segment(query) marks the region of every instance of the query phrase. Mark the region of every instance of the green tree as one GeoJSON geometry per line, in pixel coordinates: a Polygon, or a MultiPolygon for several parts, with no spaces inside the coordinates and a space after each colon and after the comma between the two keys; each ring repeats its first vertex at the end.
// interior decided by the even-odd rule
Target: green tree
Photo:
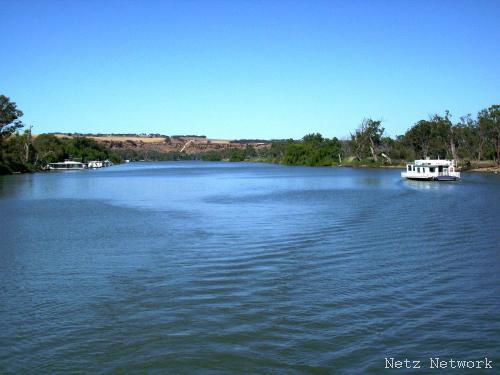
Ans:
{"type": "Polygon", "coordinates": [[[428,156],[437,157],[445,157],[450,156],[454,158],[458,158],[456,152],[456,139],[450,118],[451,116],[447,110],[445,116],[435,115],[428,120],[420,120],[411,128],[407,132],[404,137],[407,143],[413,147],[418,155],[424,158],[428,156]]]}
{"type": "Polygon", "coordinates": [[[3,140],[4,136],[7,136],[13,133],[18,129],[24,126],[19,118],[23,116],[23,112],[17,108],[16,102],[11,102],[9,98],[3,95],[0,95],[0,140],[3,140]]]}
{"type": "Polygon", "coordinates": [[[340,157],[342,154],[342,143],[336,138],[331,139],[323,138],[321,134],[317,133],[304,136],[301,142],[290,142],[286,145],[282,163],[293,165],[324,166],[330,166],[334,164],[340,163],[340,157]]]}
{"type": "Polygon", "coordinates": [[[500,105],[493,105],[487,109],[482,110],[478,115],[479,131],[482,142],[483,145],[487,145],[491,151],[490,152],[491,157],[495,161],[497,165],[500,165],[500,105]]]}
{"type": "Polygon", "coordinates": [[[212,151],[205,152],[201,155],[201,159],[207,161],[221,161],[222,159],[220,152],[215,151],[211,150],[212,151]]]}
{"type": "Polygon", "coordinates": [[[245,148],[245,159],[248,159],[257,157],[258,154],[254,146],[249,144],[247,144],[245,148]]]}
{"type": "Polygon", "coordinates": [[[229,152],[229,161],[234,162],[240,162],[245,160],[245,150],[241,149],[231,149],[229,152]]]}
{"type": "Polygon", "coordinates": [[[431,122],[432,126],[431,149],[434,157],[450,157],[454,159],[458,159],[455,145],[456,141],[452,125],[450,118],[451,118],[449,111],[445,111],[445,115],[441,116],[437,114],[432,117],[431,122]]]}
{"type": "Polygon", "coordinates": [[[432,122],[424,120],[420,120],[405,134],[405,138],[408,143],[412,146],[418,155],[425,159],[428,156],[432,134],[432,122]]]}
{"type": "Polygon", "coordinates": [[[478,155],[479,142],[479,138],[477,122],[468,113],[468,115],[461,117],[459,122],[453,126],[453,131],[457,147],[457,152],[460,158],[470,160],[474,159],[479,160],[478,155]]]}
{"type": "Polygon", "coordinates": [[[379,149],[381,145],[382,137],[385,129],[381,125],[381,121],[377,121],[370,119],[364,119],[360,127],[356,130],[354,134],[351,134],[351,140],[356,157],[361,160],[371,155],[374,161],[377,162],[378,158],[379,149]]]}
{"type": "Polygon", "coordinates": [[[314,147],[320,147],[322,144],[324,140],[323,136],[319,133],[312,133],[305,135],[302,139],[302,141],[306,144],[310,145],[314,147]]]}
{"type": "Polygon", "coordinates": [[[15,102],[10,101],[10,99],[4,95],[0,95],[0,173],[9,173],[11,169],[8,164],[7,160],[5,141],[18,129],[24,126],[22,122],[19,118],[23,116],[23,112],[18,108],[15,102]]]}
{"type": "Polygon", "coordinates": [[[42,167],[50,163],[56,162],[64,160],[67,156],[65,150],[65,146],[63,141],[53,135],[46,134],[42,134],[35,137],[33,144],[35,151],[35,159],[34,161],[35,165],[42,166],[42,167]]]}
{"type": "Polygon", "coordinates": [[[388,153],[391,158],[402,161],[412,160],[416,159],[416,153],[414,147],[408,143],[404,135],[400,135],[394,140],[389,141],[389,149],[388,153]]]}

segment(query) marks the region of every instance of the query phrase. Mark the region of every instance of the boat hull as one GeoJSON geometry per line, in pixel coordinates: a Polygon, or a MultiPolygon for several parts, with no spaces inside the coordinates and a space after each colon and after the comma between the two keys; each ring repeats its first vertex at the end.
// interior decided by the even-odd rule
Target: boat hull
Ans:
{"type": "Polygon", "coordinates": [[[85,170],[85,168],[49,168],[49,171],[78,171],[85,170]]]}
{"type": "Polygon", "coordinates": [[[435,177],[405,177],[406,179],[416,181],[441,181],[439,182],[448,181],[455,181],[459,180],[459,178],[454,176],[437,176],[435,177]]]}
{"type": "Polygon", "coordinates": [[[416,181],[432,181],[435,179],[432,177],[405,177],[406,179],[416,181]]]}
{"type": "Polygon", "coordinates": [[[434,179],[436,179],[436,181],[454,181],[458,180],[458,177],[454,176],[438,176],[434,179]]]}

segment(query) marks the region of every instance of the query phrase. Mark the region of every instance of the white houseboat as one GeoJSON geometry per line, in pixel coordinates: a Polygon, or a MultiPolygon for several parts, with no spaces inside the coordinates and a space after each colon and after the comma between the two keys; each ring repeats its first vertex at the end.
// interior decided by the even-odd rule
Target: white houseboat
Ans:
{"type": "Polygon", "coordinates": [[[65,162],[48,163],[47,168],[50,170],[60,171],[69,170],[82,170],[86,168],[86,164],[79,162],[72,161],[68,160],[63,161],[65,162]]]}
{"type": "Polygon", "coordinates": [[[426,160],[415,160],[415,163],[407,164],[406,171],[401,173],[401,177],[408,179],[419,180],[453,181],[460,179],[460,172],[456,172],[456,164],[454,160],[424,159],[426,160]]]}

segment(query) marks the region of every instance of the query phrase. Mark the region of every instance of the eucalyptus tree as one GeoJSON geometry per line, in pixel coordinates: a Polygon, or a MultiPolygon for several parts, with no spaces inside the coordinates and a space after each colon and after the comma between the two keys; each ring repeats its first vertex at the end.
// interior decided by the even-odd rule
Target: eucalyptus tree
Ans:
{"type": "Polygon", "coordinates": [[[500,105],[492,105],[492,106],[479,112],[478,117],[479,130],[479,134],[481,141],[481,146],[488,146],[491,151],[491,156],[499,166],[500,164],[500,105]]]}
{"type": "Polygon", "coordinates": [[[479,160],[479,155],[478,151],[479,145],[479,141],[477,121],[469,114],[468,115],[461,117],[459,122],[453,126],[453,131],[455,138],[459,156],[466,159],[473,160],[471,159],[479,160]]]}
{"type": "Polygon", "coordinates": [[[354,134],[351,134],[351,140],[355,156],[360,160],[365,158],[371,155],[374,161],[378,161],[378,154],[382,141],[383,134],[385,129],[381,125],[381,120],[364,119],[364,120],[354,134]]]}
{"type": "Polygon", "coordinates": [[[458,156],[456,150],[456,138],[451,120],[451,116],[449,111],[445,111],[445,115],[443,116],[436,114],[431,118],[432,128],[432,133],[433,149],[434,155],[441,156],[445,157],[449,155],[453,159],[458,160],[458,156]]]}

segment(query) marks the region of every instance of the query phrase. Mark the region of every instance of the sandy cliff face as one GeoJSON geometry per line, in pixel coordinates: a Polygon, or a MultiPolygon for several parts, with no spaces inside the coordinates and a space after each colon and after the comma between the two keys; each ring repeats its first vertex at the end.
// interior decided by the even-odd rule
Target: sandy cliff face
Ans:
{"type": "MultiPolygon", "coordinates": [[[[271,146],[270,142],[264,141],[260,142],[254,141],[234,141],[228,140],[210,139],[203,137],[178,136],[172,137],[129,136],[115,135],[100,136],[96,135],[85,135],[85,137],[94,139],[99,142],[104,144],[107,148],[114,149],[124,149],[147,150],[162,152],[185,152],[189,154],[225,149],[237,149],[244,148],[248,145],[251,145],[257,149],[271,146]]],[[[72,136],[64,134],[55,134],[61,138],[68,138],[72,136]]]]}

